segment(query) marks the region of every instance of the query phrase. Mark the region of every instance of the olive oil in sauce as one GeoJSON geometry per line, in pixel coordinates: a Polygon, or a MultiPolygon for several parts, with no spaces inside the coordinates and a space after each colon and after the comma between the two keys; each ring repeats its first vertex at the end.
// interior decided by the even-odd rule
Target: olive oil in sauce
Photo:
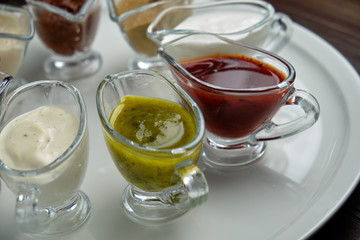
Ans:
{"type": "Polygon", "coordinates": [[[152,147],[152,148],[163,149],[180,147],[190,142],[195,135],[195,123],[188,112],[178,104],[168,101],[160,99],[135,96],[125,96],[114,110],[110,118],[110,122],[116,131],[126,138],[141,145],[152,147]]]}

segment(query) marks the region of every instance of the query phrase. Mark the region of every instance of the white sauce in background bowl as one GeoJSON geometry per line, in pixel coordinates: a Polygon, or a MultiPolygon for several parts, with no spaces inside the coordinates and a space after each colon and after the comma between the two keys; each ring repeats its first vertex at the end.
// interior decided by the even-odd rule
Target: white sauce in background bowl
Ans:
{"type": "MultiPolygon", "coordinates": [[[[0,37],[0,71],[1,71],[14,76],[17,72],[22,62],[27,42],[13,38],[0,37]]],[[[19,20],[14,16],[9,13],[5,12],[0,8],[0,33],[5,33],[17,35],[21,35],[23,27],[20,24],[19,20]]]]}
{"type": "Polygon", "coordinates": [[[253,12],[247,12],[225,11],[219,12],[213,12],[194,15],[186,19],[173,29],[188,29],[201,31],[213,33],[217,34],[232,33],[244,30],[248,28],[253,26],[261,21],[264,17],[263,15],[253,12]]]}

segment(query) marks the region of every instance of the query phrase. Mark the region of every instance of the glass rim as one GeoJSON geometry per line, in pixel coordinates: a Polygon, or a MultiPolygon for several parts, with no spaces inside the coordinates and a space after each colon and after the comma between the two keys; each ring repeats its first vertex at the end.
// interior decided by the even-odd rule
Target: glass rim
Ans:
{"type": "Polygon", "coordinates": [[[29,20],[28,23],[29,21],[28,27],[27,25],[28,32],[23,34],[3,33],[0,32],[0,38],[8,38],[20,40],[24,41],[28,41],[32,39],[34,37],[35,31],[34,26],[33,19],[28,9],[24,7],[8,5],[9,4],[0,3],[0,11],[11,12],[19,12],[23,15],[26,15],[29,20]]]}
{"type": "MultiPolygon", "coordinates": [[[[75,149],[77,149],[81,142],[84,138],[87,133],[87,118],[86,107],[85,102],[79,90],[72,85],[66,82],[59,80],[38,80],[21,86],[14,90],[7,96],[5,98],[1,105],[5,104],[8,105],[12,100],[15,97],[21,93],[36,87],[49,85],[50,86],[60,86],[68,90],[74,97],[79,106],[80,113],[78,130],[74,139],[71,144],[60,156],[50,163],[46,165],[36,169],[26,170],[21,170],[8,167],[0,158],[0,170],[9,172],[13,175],[25,177],[29,177],[36,176],[51,170],[55,168],[59,165],[66,161],[71,155],[75,149]]],[[[0,120],[2,120],[3,116],[6,112],[6,106],[0,114],[0,120]]]]}
{"type": "Polygon", "coordinates": [[[154,28],[159,22],[164,15],[170,12],[175,9],[192,9],[211,8],[216,7],[220,5],[245,5],[261,7],[267,11],[264,18],[260,21],[248,28],[241,30],[228,33],[213,33],[219,35],[228,36],[236,34],[244,34],[252,31],[257,28],[266,24],[275,14],[275,10],[273,6],[269,3],[258,0],[248,1],[228,0],[223,1],[207,2],[202,2],[194,4],[188,5],[179,5],[170,7],[166,9],[159,13],[156,17],[150,24],[147,29],[147,35],[152,39],[153,39],[159,36],[165,36],[170,32],[175,35],[180,35],[196,33],[208,33],[205,31],[196,30],[188,29],[181,29],[163,30],[153,31],[154,28]]]}
{"type": "Polygon", "coordinates": [[[37,1],[39,0],[26,0],[26,1],[30,6],[32,5],[46,10],[61,16],[70,21],[74,22],[82,20],[87,14],[93,3],[97,2],[99,0],[86,0],[85,2],[80,9],[80,10],[77,14],[73,14],[61,8],[48,3],[37,1]]]}
{"type": "Polygon", "coordinates": [[[166,153],[174,155],[177,154],[183,154],[189,149],[195,148],[198,144],[202,142],[205,131],[205,122],[201,110],[192,98],[183,90],[177,84],[173,83],[165,77],[160,73],[155,71],[149,70],[132,70],[106,76],[104,80],[100,84],[97,90],[96,95],[96,101],[97,109],[100,119],[102,126],[108,134],[130,147],[139,149],[146,153],[166,153]],[[128,139],[117,132],[112,126],[109,120],[106,115],[103,105],[103,91],[107,85],[112,83],[117,77],[122,76],[131,75],[135,75],[137,74],[145,74],[150,75],[154,77],[159,78],[166,82],[169,86],[181,96],[181,98],[185,100],[189,106],[193,111],[195,115],[197,128],[194,138],[190,142],[183,146],[171,149],[158,149],[141,145],[134,142],[128,139]]]}
{"type": "Polygon", "coordinates": [[[118,15],[117,16],[116,11],[115,9],[113,0],[106,0],[109,11],[109,15],[112,21],[117,23],[121,22],[130,17],[136,14],[146,11],[155,7],[160,6],[164,4],[178,1],[182,1],[180,0],[163,0],[149,3],[144,5],[128,11],[123,13],[124,14],[118,15]]]}
{"type": "MultiPolygon", "coordinates": [[[[225,38],[216,34],[206,33],[193,33],[174,40],[167,43],[163,46],[158,49],[158,54],[177,69],[182,75],[186,76],[195,81],[198,86],[205,88],[211,88],[212,91],[218,91],[230,93],[234,94],[238,93],[238,94],[259,92],[267,92],[272,90],[285,89],[293,84],[295,77],[296,73],[294,68],[291,63],[286,60],[278,55],[269,51],[250,45],[225,38]],[[233,88],[223,87],[211,84],[200,80],[191,74],[183,67],[172,57],[168,53],[167,55],[166,49],[172,47],[172,45],[184,39],[199,35],[212,36],[217,38],[221,41],[251,50],[267,56],[282,64],[288,70],[288,74],[286,74],[286,78],[282,81],[280,83],[263,87],[247,88],[233,88]]],[[[240,54],[233,54],[236,55],[242,55],[240,54]]],[[[244,56],[248,56],[245,53],[244,56]]],[[[282,72],[280,69],[276,68],[277,69],[282,72]]]]}

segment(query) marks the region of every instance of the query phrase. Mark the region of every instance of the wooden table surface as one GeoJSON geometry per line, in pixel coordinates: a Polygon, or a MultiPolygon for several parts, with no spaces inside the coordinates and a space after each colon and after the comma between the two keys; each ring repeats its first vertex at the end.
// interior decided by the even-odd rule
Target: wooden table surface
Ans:
{"type": "MultiPolygon", "coordinates": [[[[312,31],[326,40],[341,52],[349,61],[360,74],[360,0],[271,0],[267,0],[274,6],[276,11],[285,13],[290,16],[292,20],[304,26],[312,31]]],[[[323,226],[308,240],[320,240],[324,239],[335,240],[360,240],[360,183],[353,193],[340,210],[323,226]]],[[[18,3],[23,4],[26,0],[0,0],[2,2],[18,3]]]]}
{"type": "MultiPolygon", "coordinates": [[[[282,12],[290,16],[292,20],[304,26],[323,38],[331,44],[344,55],[360,74],[360,0],[272,0],[268,0],[275,8],[277,12],[282,12]]],[[[360,240],[360,183],[353,193],[340,210],[321,228],[308,240],[320,240],[324,239],[335,240],[360,240]]]]}

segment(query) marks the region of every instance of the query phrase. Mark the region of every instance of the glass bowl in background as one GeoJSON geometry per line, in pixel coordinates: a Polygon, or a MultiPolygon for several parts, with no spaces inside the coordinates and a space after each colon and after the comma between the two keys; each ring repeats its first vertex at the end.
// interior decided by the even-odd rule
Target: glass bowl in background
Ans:
{"type": "Polygon", "coordinates": [[[44,66],[45,72],[50,78],[54,78],[62,80],[68,80],[80,78],[96,73],[100,68],[102,64],[102,59],[100,54],[90,48],[96,36],[99,23],[101,11],[101,5],[99,0],[86,0],[82,5],[69,1],[65,5],[61,5],[60,1],[40,0],[28,0],[28,5],[34,18],[34,22],[37,34],[45,45],[51,52],[50,56],[46,59],[44,66]]]}
{"type": "Polygon", "coordinates": [[[272,5],[264,1],[258,0],[247,1],[241,0],[232,0],[228,1],[204,1],[195,3],[190,5],[174,6],[168,8],[160,13],[149,26],[147,30],[147,36],[155,42],[158,46],[162,46],[169,42],[187,35],[197,33],[209,33],[219,35],[226,38],[259,47],[274,52],[278,52],[282,47],[286,45],[292,34],[292,21],[288,16],[282,13],[277,13],[272,5]]]}
{"type": "Polygon", "coordinates": [[[29,12],[26,8],[4,4],[0,4],[0,71],[8,74],[14,76],[16,76],[24,58],[29,41],[33,38],[34,32],[33,21],[29,12]]]}
{"type": "Polygon", "coordinates": [[[111,20],[118,24],[123,35],[128,43],[137,54],[136,58],[129,61],[128,68],[131,69],[155,69],[159,66],[162,67],[163,63],[157,55],[157,50],[158,46],[146,36],[146,31],[148,26],[161,11],[171,6],[187,4],[191,3],[191,0],[171,0],[155,1],[145,0],[139,1],[117,0],[107,0],[108,7],[111,20]]]}

